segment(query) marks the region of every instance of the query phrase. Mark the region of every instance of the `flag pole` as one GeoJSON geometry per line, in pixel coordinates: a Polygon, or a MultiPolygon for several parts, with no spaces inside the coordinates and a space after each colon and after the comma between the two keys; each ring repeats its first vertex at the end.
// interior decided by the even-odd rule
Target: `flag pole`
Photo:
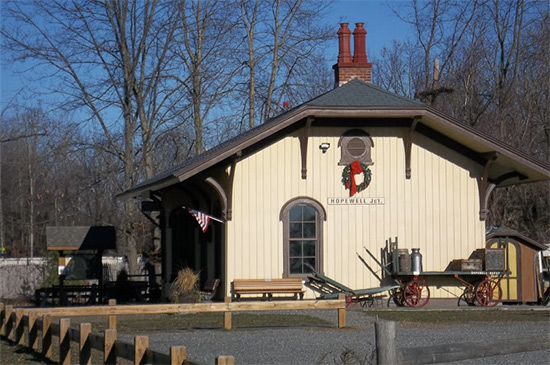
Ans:
{"type": "MultiPolygon", "coordinates": [[[[200,212],[203,214],[207,216],[211,219],[218,222],[222,223],[226,223],[224,221],[219,218],[216,218],[216,217],[200,212]]],[[[182,208],[187,209],[192,209],[187,207],[186,207],[182,205],[182,208]]]]}

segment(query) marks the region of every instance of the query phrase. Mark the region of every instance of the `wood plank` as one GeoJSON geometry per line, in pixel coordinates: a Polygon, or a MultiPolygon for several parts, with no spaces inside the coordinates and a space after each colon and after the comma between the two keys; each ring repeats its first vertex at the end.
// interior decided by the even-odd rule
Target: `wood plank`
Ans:
{"type": "Polygon", "coordinates": [[[5,324],[5,307],[4,303],[0,302],[0,335],[4,336],[5,324]]]}
{"type": "Polygon", "coordinates": [[[91,328],[91,323],[80,323],[79,344],[79,364],[86,364],[91,365],[91,344],[90,340],[91,328]]]}
{"type": "Polygon", "coordinates": [[[44,314],[42,317],[42,356],[48,359],[52,360],[53,350],[53,345],[52,340],[53,336],[52,331],[52,316],[48,314],[44,314]]]}
{"type": "MultiPolygon", "coordinates": [[[[346,325],[346,308],[344,307],[342,308],[338,308],[338,327],[340,328],[344,328],[346,325]]],[[[338,297],[338,299],[345,302],[345,295],[343,294],[339,294],[338,297]]]]}
{"type": "Polygon", "coordinates": [[[541,336],[533,337],[476,342],[456,344],[448,344],[417,348],[403,348],[398,351],[398,361],[402,364],[423,364],[449,362],[500,355],[550,349],[550,334],[546,334],[541,336]]]}
{"type": "Polygon", "coordinates": [[[70,365],[71,361],[70,346],[71,333],[70,332],[70,319],[66,318],[61,318],[59,322],[59,363],[66,365],[70,365]]]}
{"type": "Polygon", "coordinates": [[[11,305],[7,305],[5,308],[5,313],[3,329],[4,327],[4,336],[13,341],[14,337],[13,321],[14,311],[14,307],[11,305]]]}
{"type": "Polygon", "coordinates": [[[116,364],[117,350],[116,344],[117,340],[117,329],[108,329],[104,331],[104,345],[103,352],[104,356],[103,360],[105,364],[116,364]]]}
{"type": "Polygon", "coordinates": [[[144,364],[147,362],[147,358],[146,353],[148,349],[149,345],[149,340],[147,336],[135,336],[134,341],[134,364],[138,365],[139,364],[144,364]]]}
{"type": "Polygon", "coordinates": [[[173,365],[183,365],[187,359],[186,347],[184,346],[174,346],[170,347],[170,364],[173,365]]]}
{"type": "MultiPolygon", "coordinates": [[[[108,324],[108,328],[111,329],[116,329],[117,324],[117,320],[116,315],[110,315],[109,317],[108,324]]],[[[109,306],[116,306],[116,299],[110,299],[108,303],[109,306]]]]}
{"type": "Polygon", "coordinates": [[[375,338],[377,358],[377,364],[392,365],[397,363],[397,353],[395,341],[396,336],[395,323],[396,322],[379,320],[375,322],[375,338]]]}
{"type": "Polygon", "coordinates": [[[153,351],[149,349],[147,349],[146,354],[147,364],[170,364],[171,362],[171,356],[163,353],[153,351]]]}
{"type": "Polygon", "coordinates": [[[37,314],[31,311],[28,315],[28,343],[29,347],[35,351],[39,350],[38,349],[38,331],[37,314]]]}
{"type": "Polygon", "coordinates": [[[216,364],[219,365],[235,365],[235,360],[233,356],[225,355],[221,355],[216,358],[216,364]]]}
{"type": "Polygon", "coordinates": [[[37,315],[48,313],[55,317],[61,317],[112,315],[151,314],[186,313],[239,311],[246,311],[255,310],[259,311],[317,309],[336,309],[345,307],[345,301],[337,300],[304,300],[300,301],[284,300],[279,301],[267,302],[232,302],[228,305],[227,303],[202,303],[178,304],[127,305],[107,306],[40,308],[24,309],[24,314],[32,311],[37,313],[37,315]]]}
{"type": "MultiPolygon", "coordinates": [[[[232,312],[230,311],[225,311],[224,314],[224,330],[230,330],[232,326],[232,312]]],[[[231,306],[231,298],[229,297],[225,297],[224,299],[224,303],[229,307],[231,306]]]]}
{"type": "Polygon", "coordinates": [[[19,345],[25,346],[26,344],[24,333],[25,333],[25,325],[23,319],[23,311],[20,309],[16,309],[15,312],[15,336],[14,341],[19,345]]]}
{"type": "Polygon", "coordinates": [[[116,340],[115,343],[117,358],[119,357],[130,361],[134,361],[135,357],[134,345],[123,342],[119,340],[116,340]]]}
{"type": "Polygon", "coordinates": [[[103,353],[105,348],[105,337],[99,334],[90,333],[89,338],[91,348],[94,349],[103,353]]]}

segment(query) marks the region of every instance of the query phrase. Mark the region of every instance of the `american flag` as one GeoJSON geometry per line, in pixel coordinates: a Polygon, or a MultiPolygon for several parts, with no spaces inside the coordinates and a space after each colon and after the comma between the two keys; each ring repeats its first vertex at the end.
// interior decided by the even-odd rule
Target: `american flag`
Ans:
{"type": "Polygon", "coordinates": [[[194,216],[202,229],[203,233],[205,233],[208,228],[209,223],[210,219],[210,216],[203,213],[199,211],[189,208],[187,208],[190,214],[194,216]]]}

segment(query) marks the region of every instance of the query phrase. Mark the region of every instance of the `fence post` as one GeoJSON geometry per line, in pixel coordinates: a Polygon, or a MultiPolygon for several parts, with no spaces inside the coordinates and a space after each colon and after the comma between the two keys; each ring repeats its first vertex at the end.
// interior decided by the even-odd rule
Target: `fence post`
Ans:
{"type": "Polygon", "coordinates": [[[66,365],[70,365],[71,358],[70,355],[70,319],[66,318],[62,318],[59,322],[59,363],[66,365]]]}
{"type": "Polygon", "coordinates": [[[12,322],[13,306],[8,304],[5,308],[4,327],[4,336],[10,340],[13,340],[14,335],[13,334],[13,320],[12,322]]]}
{"type": "MultiPolygon", "coordinates": [[[[230,311],[225,311],[224,314],[224,330],[230,330],[232,327],[232,312],[230,311]]],[[[225,297],[224,299],[224,303],[225,303],[228,310],[231,305],[231,297],[225,297]]]]}
{"type": "Polygon", "coordinates": [[[25,340],[24,333],[25,327],[23,319],[23,310],[24,309],[20,308],[15,310],[15,342],[19,345],[25,346],[25,340]]]}
{"type": "Polygon", "coordinates": [[[0,335],[4,336],[5,324],[5,307],[4,303],[0,302],[0,335]]]}
{"type": "Polygon", "coordinates": [[[339,300],[344,300],[344,307],[338,309],[338,327],[340,328],[344,328],[346,325],[346,316],[345,299],[345,295],[343,294],[339,294],[338,297],[339,300]]]}
{"type": "MultiPolygon", "coordinates": [[[[116,315],[109,315],[108,321],[109,327],[107,328],[111,329],[115,329],[116,331],[117,325],[117,319],[116,315]]],[[[116,299],[110,299],[108,303],[110,307],[111,306],[116,306],[116,299]]]]}
{"type": "Polygon", "coordinates": [[[37,316],[36,312],[32,311],[28,311],[28,346],[31,348],[35,351],[38,349],[38,335],[37,316]]]}
{"type": "Polygon", "coordinates": [[[134,339],[134,364],[145,364],[147,359],[146,358],[146,353],[149,346],[149,340],[147,336],[136,336],[134,339]]]}
{"type": "Polygon", "coordinates": [[[216,364],[219,365],[235,365],[235,360],[233,356],[225,355],[221,355],[216,358],[216,364]]]}
{"type": "Polygon", "coordinates": [[[89,336],[91,332],[91,323],[81,323],[80,326],[79,352],[79,364],[91,364],[91,345],[89,336]]]}
{"type": "Polygon", "coordinates": [[[174,346],[170,347],[170,353],[171,365],[183,365],[186,360],[186,347],[182,346],[174,346]]]}
{"type": "Polygon", "coordinates": [[[375,338],[377,357],[377,364],[391,365],[397,363],[397,355],[395,341],[395,322],[379,320],[375,322],[375,338]]]}
{"type": "Polygon", "coordinates": [[[42,316],[42,355],[46,358],[51,360],[53,352],[52,335],[52,330],[51,325],[52,321],[52,317],[49,313],[42,316]]]}
{"type": "Polygon", "coordinates": [[[104,364],[116,364],[116,348],[115,344],[117,337],[117,329],[107,329],[104,333],[104,364]]]}

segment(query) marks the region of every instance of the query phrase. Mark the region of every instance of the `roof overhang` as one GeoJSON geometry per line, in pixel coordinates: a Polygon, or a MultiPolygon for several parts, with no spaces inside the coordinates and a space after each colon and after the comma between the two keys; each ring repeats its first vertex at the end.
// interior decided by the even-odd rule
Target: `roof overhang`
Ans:
{"type": "Polygon", "coordinates": [[[416,132],[423,132],[433,139],[446,139],[440,143],[450,142],[459,147],[468,156],[482,165],[491,162],[488,178],[497,187],[548,180],[550,179],[550,166],[508,145],[493,138],[426,105],[417,105],[404,107],[386,106],[316,106],[304,104],[282,114],[251,130],[242,138],[236,138],[223,144],[212,153],[206,152],[183,166],[138,185],[120,194],[120,198],[137,197],[148,191],[156,191],[184,181],[226,160],[229,161],[243,151],[280,132],[308,118],[338,118],[342,119],[369,118],[395,118],[417,120],[416,132]]]}

